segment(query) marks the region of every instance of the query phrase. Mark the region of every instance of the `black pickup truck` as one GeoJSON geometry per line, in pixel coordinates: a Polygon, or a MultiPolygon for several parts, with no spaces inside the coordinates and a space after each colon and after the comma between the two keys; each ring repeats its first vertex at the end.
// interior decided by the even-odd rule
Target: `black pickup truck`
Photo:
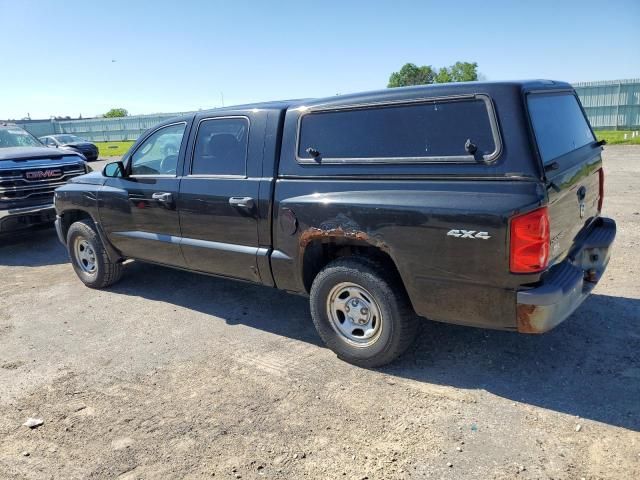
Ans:
{"type": "Polygon", "coordinates": [[[53,203],[53,190],[75,176],[82,175],[89,171],[84,158],[81,154],[70,151],[53,151],[42,144],[33,136],[18,126],[2,122],[0,126],[0,235],[36,225],[53,223],[55,218],[53,203]]]}
{"type": "Polygon", "coordinates": [[[615,221],[600,216],[603,198],[602,144],[596,140],[571,85],[553,81],[449,84],[403,88],[309,100],[272,102],[217,109],[177,118],[151,129],[138,140],[122,161],[107,165],[102,173],[87,174],[56,190],[57,229],[80,279],[89,287],[104,288],[120,278],[127,258],[258,283],[309,296],[313,320],[322,340],[344,360],[366,367],[383,365],[401,354],[415,337],[419,316],[438,321],[531,333],[546,332],[569,316],[595,286],[607,265],[616,230],[615,221]],[[179,138],[179,151],[167,153],[162,147],[168,138],[179,138]]]}

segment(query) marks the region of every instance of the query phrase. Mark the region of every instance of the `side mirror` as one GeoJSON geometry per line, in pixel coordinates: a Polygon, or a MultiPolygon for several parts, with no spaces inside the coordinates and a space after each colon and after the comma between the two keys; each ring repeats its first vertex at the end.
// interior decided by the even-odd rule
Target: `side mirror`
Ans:
{"type": "Polygon", "coordinates": [[[124,165],[122,161],[115,161],[117,162],[112,162],[105,165],[103,169],[102,174],[107,177],[125,177],[125,169],[124,165]]]}

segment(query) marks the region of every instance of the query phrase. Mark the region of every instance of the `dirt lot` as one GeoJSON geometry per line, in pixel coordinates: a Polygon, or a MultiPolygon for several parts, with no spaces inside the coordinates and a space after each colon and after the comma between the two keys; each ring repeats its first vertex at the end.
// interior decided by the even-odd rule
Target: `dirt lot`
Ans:
{"type": "Polygon", "coordinates": [[[317,340],[305,299],[263,288],[133,262],[122,282],[105,292],[86,289],[76,277],[51,229],[0,240],[0,479],[45,478],[241,478],[384,479],[407,478],[632,479],[640,477],[640,147],[611,147],[606,150],[607,186],[604,212],[618,220],[619,234],[608,273],[592,295],[566,323],[542,337],[426,323],[413,350],[390,367],[370,372],[341,362],[317,340]],[[32,430],[22,425],[30,417],[42,418],[45,424],[32,430]]]}

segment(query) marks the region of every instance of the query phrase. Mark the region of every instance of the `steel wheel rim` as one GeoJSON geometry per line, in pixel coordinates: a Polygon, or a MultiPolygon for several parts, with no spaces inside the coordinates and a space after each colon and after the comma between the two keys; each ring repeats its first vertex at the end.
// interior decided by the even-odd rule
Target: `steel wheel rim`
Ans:
{"type": "Polygon", "coordinates": [[[75,255],[78,265],[84,272],[92,274],[97,270],[97,265],[95,251],[89,242],[83,238],[78,238],[75,240],[74,247],[75,255]]]}
{"type": "Polygon", "coordinates": [[[333,287],[327,296],[326,307],[327,313],[331,326],[345,341],[354,346],[361,347],[366,347],[375,343],[379,338],[383,328],[383,319],[380,308],[373,295],[361,286],[350,282],[341,282],[333,287]]]}

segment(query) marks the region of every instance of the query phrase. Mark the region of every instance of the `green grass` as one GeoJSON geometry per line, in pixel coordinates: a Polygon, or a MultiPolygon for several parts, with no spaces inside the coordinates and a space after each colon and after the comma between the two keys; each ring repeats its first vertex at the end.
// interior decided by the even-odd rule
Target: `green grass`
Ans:
{"type": "Polygon", "coordinates": [[[94,142],[99,150],[99,157],[102,158],[114,156],[120,156],[124,155],[134,142],[132,141],[115,141],[111,142],[94,142]]]}
{"type": "Polygon", "coordinates": [[[604,130],[602,131],[595,131],[598,140],[606,140],[608,145],[614,145],[618,144],[627,145],[640,145],[640,132],[636,137],[632,138],[632,131],[622,131],[604,130]],[[624,136],[627,133],[627,138],[625,141],[624,136]]]}

